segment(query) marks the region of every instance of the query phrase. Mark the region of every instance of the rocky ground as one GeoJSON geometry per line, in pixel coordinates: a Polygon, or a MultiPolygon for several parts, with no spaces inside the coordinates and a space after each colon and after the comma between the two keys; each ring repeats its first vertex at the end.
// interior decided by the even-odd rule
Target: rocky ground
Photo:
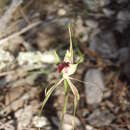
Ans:
{"type": "Polygon", "coordinates": [[[62,85],[55,91],[47,103],[44,111],[41,117],[39,117],[40,110],[45,94],[44,92],[46,88],[54,84],[61,77],[57,71],[57,67],[54,50],[63,58],[66,50],[69,46],[69,39],[67,25],[70,21],[73,25],[74,37],[74,50],[77,58],[77,53],[79,49],[84,55],[84,61],[80,64],[76,73],[73,77],[83,82],[73,81],[80,93],[80,100],[75,118],[73,115],[73,94],[69,93],[69,101],[64,119],[63,130],[72,130],[72,120],[75,119],[75,130],[130,130],[130,61],[130,10],[130,0],[70,0],[55,1],[49,0],[12,0],[11,2],[8,0],[0,0],[0,23],[1,27],[0,34],[0,130],[35,130],[41,127],[41,130],[56,130],[58,129],[64,98],[64,90],[62,85]]]}

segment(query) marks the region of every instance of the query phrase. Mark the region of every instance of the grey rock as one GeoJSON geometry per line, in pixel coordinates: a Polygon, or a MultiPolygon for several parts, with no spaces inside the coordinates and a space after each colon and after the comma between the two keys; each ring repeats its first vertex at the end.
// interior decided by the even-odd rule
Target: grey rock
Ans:
{"type": "Polygon", "coordinates": [[[98,26],[98,22],[94,20],[90,19],[87,19],[89,20],[85,20],[87,21],[85,22],[87,26],[89,26],[91,28],[97,28],[98,26]]]}
{"type": "Polygon", "coordinates": [[[49,123],[46,117],[40,117],[36,116],[32,119],[34,120],[32,121],[34,126],[38,128],[44,127],[45,126],[49,124],[49,123]]]}
{"type": "MultiPolygon", "coordinates": [[[[72,124],[74,120],[75,123],[75,127],[81,126],[81,124],[80,120],[76,117],[75,117],[72,115],[66,113],[64,116],[63,127],[62,125],[62,130],[73,130],[73,125],[72,124]]],[[[59,120],[56,119],[58,118],[54,118],[52,119],[54,124],[57,126],[59,126],[59,120]]],[[[60,112],[58,112],[58,116],[60,120],[61,119],[62,113],[60,112]]]]}
{"type": "Polygon", "coordinates": [[[100,6],[100,5],[99,1],[93,0],[84,0],[82,1],[86,4],[87,8],[88,9],[94,11],[98,11],[98,10],[100,6]]]}
{"type": "Polygon", "coordinates": [[[73,130],[73,129],[72,125],[68,124],[63,124],[62,129],[63,130],[73,130]]]}
{"type": "Polygon", "coordinates": [[[115,37],[113,33],[109,31],[104,31],[106,32],[100,32],[92,37],[90,38],[89,43],[89,49],[95,52],[99,55],[103,57],[101,58],[107,59],[111,58],[115,58],[117,56],[115,55],[114,55],[117,50],[117,46],[115,37]]]}
{"type": "Polygon", "coordinates": [[[105,91],[104,94],[104,98],[109,98],[111,96],[112,92],[109,90],[107,91],[105,91]]]}
{"type": "Polygon", "coordinates": [[[104,7],[103,12],[106,17],[110,17],[115,14],[115,11],[114,11],[110,9],[105,8],[104,7]]]}
{"type": "Polygon", "coordinates": [[[118,63],[121,63],[119,64],[124,63],[125,63],[129,61],[130,57],[130,49],[127,47],[123,47],[125,48],[121,48],[118,52],[118,63]]]}
{"type": "Polygon", "coordinates": [[[116,28],[114,29],[120,32],[123,33],[124,30],[128,27],[129,21],[126,21],[118,20],[114,28],[116,28]]]}
{"type": "Polygon", "coordinates": [[[18,129],[21,130],[26,128],[30,125],[32,118],[33,114],[32,107],[30,106],[28,106],[23,109],[18,110],[15,114],[15,115],[18,120],[18,129]]]}
{"type": "Polygon", "coordinates": [[[77,127],[78,126],[81,124],[79,119],[78,118],[73,116],[74,115],[66,114],[64,116],[64,123],[67,124],[72,124],[73,119],[77,127]]]}
{"type": "Polygon", "coordinates": [[[97,109],[91,114],[90,115],[88,118],[88,121],[91,125],[96,127],[109,126],[111,122],[115,119],[115,116],[107,110],[104,110],[102,111],[98,109],[97,109]]]}
{"type": "Polygon", "coordinates": [[[126,3],[130,0],[117,0],[117,3],[120,4],[126,3]]]}
{"type": "MultiPolygon", "coordinates": [[[[74,121],[76,126],[80,126],[81,125],[80,120],[76,117],[75,117],[72,115],[66,113],[64,116],[64,124],[72,125],[73,120],[74,121]]],[[[59,118],[63,115],[61,114],[63,113],[59,112],[58,113],[59,118]]]]}
{"type": "Polygon", "coordinates": [[[117,18],[118,20],[122,20],[129,21],[130,19],[130,11],[126,10],[122,11],[121,11],[117,14],[117,18]]]}
{"type": "Polygon", "coordinates": [[[98,130],[89,125],[87,125],[85,126],[87,130],[98,130]]]}
{"type": "Polygon", "coordinates": [[[111,0],[101,0],[101,4],[100,2],[101,6],[106,6],[110,4],[111,2],[111,0]]]}
{"type": "Polygon", "coordinates": [[[97,0],[99,1],[95,0],[84,0],[82,1],[86,4],[87,8],[93,11],[98,11],[100,8],[105,6],[111,3],[111,1],[109,0],[97,0]]]}
{"type": "Polygon", "coordinates": [[[101,102],[103,98],[103,92],[105,89],[105,88],[102,72],[100,70],[96,69],[90,69],[90,71],[89,69],[85,75],[84,81],[86,82],[85,87],[86,100],[88,104],[97,104],[101,102]]]}

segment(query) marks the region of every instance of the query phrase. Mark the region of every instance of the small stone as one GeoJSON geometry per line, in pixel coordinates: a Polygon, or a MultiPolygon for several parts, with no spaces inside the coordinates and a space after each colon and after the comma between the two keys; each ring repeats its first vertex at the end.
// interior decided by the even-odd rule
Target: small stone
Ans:
{"type": "Polygon", "coordinates": [[[96,129],[89,125],[86,125],[86,129],[89,130],[96,130],[96,129]]]}
{"type": "Polygon", "coordinates": [[[85,85],[86,100],[88,104],[97,104],[101,102],[103,98],[103,92],[105,89],[104,81],[103,79],[103,75],[101,71],[97,69],[90,69],[85,75],[84,81],[88,83],[86,84],[85,85]]]}
{"type": "Polygon", "coordinates": [[[0,49],[0,71],[5,68],[6,68],[11,64],[13,63],[14,59],[13,55],[12,55],[7,51],[2,50],[4,49],[0,49]]]}
{"type": "Polygon", "coordinates": [[[83,0],[84,4],[87,6],[87,10],[88,9],[95,12],[99,11],[102,7],[109,5],[111,2],[111,0],[83,0]]]}
{"type": "Polygon", "coordinates": [[[97,55],[99,55],[103,57],[101,58],[107,59],[111,58],[115,58],[115,53],[117,50],[117,46],[115,37],[113,33],[114,32],[108,31],[104,31],[97,33],[97,34],[90,38],[89,44],[89,46],[90,44],[89,49],[97,53],[97,55]]]}
{"type": "Polygon", "coordinates": [[[68,124],[63,124],[62,129],[65,130],[73,130],[73,129],[72,125],[68,124]]]}
{"type": "Polygon", "coordinates": [[[92,28],[97,28],[98,26],[98,22],[94,20],[88,19],[90,20],[86,20],[86,22],[85,22],[87,26],[91,27],[92,28]]]}
{"type": "Polygon", "coordinates": [[[75,25],[76,26],[75,31],[75,36],[80,38],[78,39],[83,43],[87,41],[88,40],[88,36],[89,32],[88,34],[89,30],[92,30],[89,28],[84,26],[83,21],[80,17],[78,17],[76,22],[75,25]]]}
{"type": "Polygon", "coordinates": [[[126,28],[128,27],[129,23],[129,21],[126,21],[118,20],[115,26],[115,30],[120,31],[118,32],[123,33],[126,28]]]}
{"type": "Polygon", "coordinates": [[[129,21],[130,19],[130,14],[129,16],[130,12],[126,10],[124,11],[120,11],[117,15],[117,19],[120,20],[124,20],[129,21]]]}
{"type": "Polygon", "coordinates": [[[92,11],[97,12],[100,8],[100,6],[101,8],[104,3],[103,1],[105,0],[97,0],[99,1],[95,0],[83,0],[84,4],[88,7],[86,8],[92,11]]]}
{"type": "Polygon", "coordinates": [[[112,92],[111,91],[107,91],[105,92],[104,93],[104,98],[109,98],[112,94],[112,92]]]}
{"type": "Polygon", "coordinates": [[[60,10],[59,8],[58,15],[61,16],[62,16],[66,14],[66,10],[61,8],[60,10]]]}
{"type": "Polygon", "coordinates": [[[48,118],[35,116],[33,119],[33,123],[35,127],[40,128],[45,126],[49,124],[48,120],[46,119],[48,118]]]}
{"type": "MultiPolygon", "coordinates": [[[[72,125],[73,120],[75,122],[75,126],[80,126],[81,125],[80,120],[76,117],[75,117],[72,115],[66,113],[64,116],[64,124],[72,125]]],[[[62,113],[60,112],[58,112],[59,118],[60,118],[62,113]]]]}
{"type": "Polygon", "coordinates": [[[120,4],[126,3],[130,1],[128,0],[117,0],[117,3],[120,4]]]}
{"type": "Polygon", "coordinates": [[[105,6],[109,5],[111,2],[111,0],[99,0],[102,2],[100,3],[102,7],[105,6]]]}
{"type": "Polygon", "coordinates": [[[16,112],[15,115],[18,121],[18,130],[22,130],[26,128],[30,125],[32,118],[33,115],[32,108],[31,106],[27,106],[23,109],[21,109],[16,112]]]}
{"type": "Polygon", "coordinates": [[[47,51],[43,53],[42,53],[39,51],[35,52],[20,52],[17,58],[18,63],[20,66],[24,66],[24,65],[32,67],[30,66],[40,66],[44,64],[42,63],[52,63],[57,62],[57,59],[55,55],[54,51],[47,51]]]}
{"type": "Polygon", "coordinates": [[[127,63],[129,61],[130,55],[130,48],[126,47],[121,48],[118,52],[118,63],[127,63]]]}
{"type": "Polygon", "coordinates": [[[116,13],[112,10],[104,8],[103,11],[103,12],[106,17],[110,17],[116,13]]]}
{"type": "Polygon", "coordinates": [[[108,111],[109,110],[104,110],[102,111],[98,109],[97,109],[91,114],[90,115],[88,118],[88,122],[93,126],[96,127],[109,126],[111,122],[115,119],[115,116],[108,111]]]}
{"type": "MultiPolygon", "coordinates": [[[[24,91],[25,91],[23,87],[18,87],[20,88],[16,88],[12,90],[6,95],[5,96],[5,104],[6,106],[10,105],[11,102],[15,102],[18,98],[19,100],[19,96],[20,98],[23,93],[24,95],[24,91]]],[[[13,107],[17,108],[17,104],[14,104],[16,105],[11,107],[12,110],[12,108],[13,107]]],[[[17,110],[18,109],[13,109],[13,110],[17,110]]],[[[20,103],[20,100],[19,101],[20,103]]]]}
{"type": "Polygon", "coordinates": [[[73,116],[74,115],[66,114],[64,116],[64,123],[67,124],[72,124],[73,119],[74,121],[76,126],[79,126],[80,124],[80,122],[78,118],[73,116]]]}

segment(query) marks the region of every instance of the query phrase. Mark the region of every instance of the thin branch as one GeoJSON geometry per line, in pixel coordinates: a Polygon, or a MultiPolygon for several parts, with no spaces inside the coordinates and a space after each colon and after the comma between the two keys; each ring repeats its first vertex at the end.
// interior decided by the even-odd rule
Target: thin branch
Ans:
{"type": "Polygon", "coordinates": [[[16,37],[22,34],[35,27],[39,25],[40,23],[41,25],[41,21],[37,21],[37,22],[31,24],[24,28],[20,31],[13,34],[7,37],[0,40],[0,46],[4,43],[11,39],[16,37]]]}
{"type": "Polygon", "coordinates": [[[0,17],[0,28],[1,26],[0,31],[0,36],[1,38],[3,34],[4,34],[8,24],[11,20],[13,16],[13,14],[16,10],[18,6],[19,8],[19,5],[24,1],[22,0],[13,0],[12,2],[5,13],[4,14],[4,15],[0,17]]]}

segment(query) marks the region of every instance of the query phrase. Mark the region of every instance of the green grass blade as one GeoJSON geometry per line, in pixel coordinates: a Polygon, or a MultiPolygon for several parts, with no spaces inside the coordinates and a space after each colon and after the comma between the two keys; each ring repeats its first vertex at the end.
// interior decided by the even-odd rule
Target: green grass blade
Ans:
{"type": "Polygon", "coordinates": [[[75,43],[74,46],[76,50],[79,57],[79,61],[78,59],[77,64],[79,64],[83,62],[84,60],[84,56],[80,49],[78,44],[78,40],[75,38],[73,38],[73,42],[75,43]]]}
{"type": "Polygon", "coordinates": [[[54,49],[54,54],[56,58],[56,63],[60,63],[61,61],[60,57],[59,56],[55,50],[54,49]]]}
{"type": "Polygon", "coordinates": [[[53,85],[46,93],[46,95],[44,101],[43,101],[40,113],[40,116],[45,105],[52,93],[58,86],[59,85],[62,83],[63,79],[63,77],[59,82],[53,85]]]}
{"type": "MultiPolygon", "coordinates": [[[[40,117],[41,115],[45,105],[47,102],[52,93],[58,86],[59,85],[62,83],[63,79],[63,77],[59,82],[55,84],[46,92],[44,93],[46,93],[44,101],[43,101],[40,113],[40,117]]],[[[40,128],[37,129],[40,130],[40,128]]]]}
{"type": "Polygon", "coordinates": [[[80,58],[79,59],[77,63],[78,64],[82,63],[84,61],[84,57],[80,50],[78,48],[78,54],[80,58]]]}

